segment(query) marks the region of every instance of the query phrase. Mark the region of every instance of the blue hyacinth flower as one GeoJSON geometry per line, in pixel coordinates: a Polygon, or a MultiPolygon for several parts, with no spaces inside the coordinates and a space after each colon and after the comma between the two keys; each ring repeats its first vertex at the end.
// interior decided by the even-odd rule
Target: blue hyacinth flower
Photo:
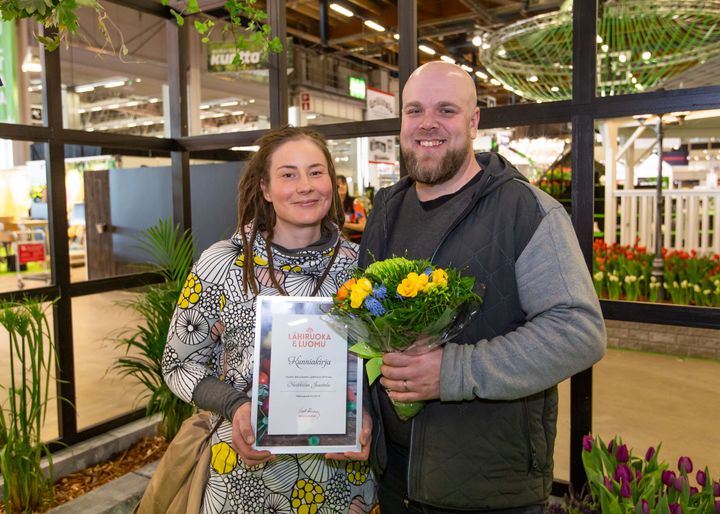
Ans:
{"type": "Polygon", "coordinates": [[[384,285],[380,285],[373,288],[373,295],[376,299],[381,300],[383,300],[387,298],[387,287],[384,285]]]}
{"type": "Polygon", "coordinates": [[[365,306],[372,315],[377,317],[383,315],[385,312],[385,310],[381,303],[374,297],[368,295],[364,302],[365,306]]]}

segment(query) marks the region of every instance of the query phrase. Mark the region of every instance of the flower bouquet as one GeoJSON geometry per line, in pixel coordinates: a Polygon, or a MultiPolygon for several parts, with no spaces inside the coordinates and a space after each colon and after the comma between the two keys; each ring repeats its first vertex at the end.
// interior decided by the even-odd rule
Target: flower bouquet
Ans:
{"type": "MultiPolygon", "coordinates": [[[[412,260],[396,257],[372,263],[364,271],[358,270],[353,277],[342,286],[335,297],[331,313],[337,321],[342,322],[354,343],[349,350],[365,360],[369,384],[373,383],[379,376],[383,353],[399,351],[425,351],[449,341],[459,333],[478,310],[482,299],[474,290],[474,277],[461,276],[455,269],[444,269],[433,266],[429,260],[412,260]]],[[[422,409],[424,402],[392,402],[400,419],[410,419],[422,409]]]]}
{"type": "Polygon", "coordinates": [[[606,445],[599,437],[585,436],[583,440],[583,449],[582,458],[592,496],[603,514],[720,514],[720,483],[716,480],[712,480],[708,468],[699,470],[695,473],[694,484],[691,476],[693,464],[690,458],[685,456],[679,458],[677,472],[670,469],[668,464],[658,460],[660,445],[656,448],[650,447],[643,458],[635,456],[619,438],[615,438],[606,445]]]}

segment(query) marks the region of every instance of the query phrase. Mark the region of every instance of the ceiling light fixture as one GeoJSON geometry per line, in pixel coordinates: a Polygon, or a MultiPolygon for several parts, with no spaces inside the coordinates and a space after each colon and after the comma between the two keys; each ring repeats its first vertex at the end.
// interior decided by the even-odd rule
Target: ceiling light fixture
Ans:
{"type": "Polygon", "coordinates": [[[419,45],[418,48],[421,51],[430,55],[435,55],[436,53],[437,52],[433,49],[425,45],[419,45]]]}
{"type": "Polygon", "coordinates": [[[482,45],[482,37],[479,35],[475,35],[472,39],[471,41],[474,46],[479,47],[482,45]]]}
{"type": "Polygon", "coordinates": [[[486,80],[488,79],[488,75],[481,71],[475,71],[475,75],[482,79],[482,80],[486,80]]]}
{"type": "Polygon", "coordinates": [[[439,58],[443,61],[451,64],[455,64],[455,60],[449,56],[443,55],[439,58]]]}
{"type": "Polygon", "coordinates": [[[347,17],[351,17],[355,14],[352,11],[336,3],[332,3],[328,6],[336,12],[341,14],[347,17]]]}
{"type": "Polygon", "coordinates": [[[469,73],[473,73],[473,68],[465,64],[461,64],[461,68],[464,70],[469,73]]]}
{"type": "Polygon", "coordinates": [[[32,72],[33,73],[38,73],[42,71],[41,63],[37,59],[33,58],[32,54],[28,51],[25,57],[21,66],[22,72],[28,73],[32,72]]]}
{"type": "Polygon", "coordinates": [[[371,20],[364,20],[364,25],[374,30],[380,32],[384,32],[386,28],[382,26],[375,22],[371,20]]]}
{"type": "Polygon", "coordinates": [[[115,80],[113,81],[109,81],[103,84],[102,85],[106,88],[114,88],[124,86],[126,82],[126,80],[115,80]]]}

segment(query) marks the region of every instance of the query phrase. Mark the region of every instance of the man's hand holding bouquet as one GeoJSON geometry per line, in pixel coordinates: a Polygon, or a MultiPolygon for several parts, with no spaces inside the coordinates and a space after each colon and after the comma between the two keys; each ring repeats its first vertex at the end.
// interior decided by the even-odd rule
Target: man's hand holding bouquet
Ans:
{"type": "MultiPolygon", "coordinates": [[[[366,360],[368,379],[371,384],[380,376],[384,353],[392,352],[423,353],[443,344],[459,334],[479,308],[482,301],[481,296],[475,292],[475,277],[462,276],[457,270],[449,268],[444,269],[436,267],[427,260],[410,260],[399,256],[370,264],[364,271],[358,270],[353,278],[344,284],[337,293],[331,314],[346,327],[348,334],[354,343],[350,350],[366,360]]],[[[424,401],[402,402],[393,400],[394,407],[400,419],[410,419],[422,409],[424,401]]]]}

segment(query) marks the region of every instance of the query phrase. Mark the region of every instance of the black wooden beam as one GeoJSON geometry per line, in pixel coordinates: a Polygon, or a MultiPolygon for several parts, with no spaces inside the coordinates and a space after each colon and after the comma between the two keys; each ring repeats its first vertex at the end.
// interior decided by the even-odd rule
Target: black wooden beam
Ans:
{"type": "Polygon", "coordinates": [[[5,139],[22,141],[45,142],[50,139],[52,131],[47,127],[43,127],[23,125],[7,123],[0,123],[0,138],[5,139]]]}
{"type": "Polygon", "coordinates": [[[271,52],[269,56],[270,114],[270,123],[272,128],[277,128],[288,124],[288,109],[289,105],[287,69],[287,49],[285,48],[287,37],[286,0],[270,0],[267,4],[269,25],[271,29],[271,35],[279,38],[284,47],[282,51],[278,53],[271,52]]]}
{"type": "MultiPolygon", "coordinates": [[[[70,290],[70,272],[68,238],[67,202],[65,183],[65,171],[64,142],[51,138],[45,153],[47,188],[49,196],[49,218],[48,222],[52,277],[56,287],[57,296],[53,304],[53,330],[58,360],[56,375],[57,379],[56,385],[58,393],[57,406],[59,433],[61,437],[74,438],[77,432],[76,401],[72,321],[72,308],[70,290]]],[[[43,125],[49,128],[58,128],[63,126],[63,108],[61,94],[60,51],[50,52],[46,50],[41,53],[42,69],[43,125]]]]}
{"type": "Polygon", "coordinates": [[[711,307],[703,307],[653,303],[601,300],[602,313],[606,319],[691,327],[720,329],[720,309],[711,307]]]}
{"type": "MultiPolygon", "coordinates": [[[[170,123],[170,137],[176,139],[188,136],[188,101],[187,92],[188,48],[187,27],[180,27],[172,20],[166,21],[168,61],[168,104],[170,123]]],[[[191,200],[190,189],[189,152],[183,151],[172,151],[171,156],[173,223],[183,231],[191,228],[191,200]]]]}
{"type": "MultiPolygon", "coordinates": [[[[585,114],[572,114],[572,174],[571,199],[573,225],[588,267],[592,272],[593,232],[594,160],[594,122],[592,116],[585,114]]],[[[597,0],[575,0],[573,11],[573,85],[572,106],[592,103],[595,96],[595,58],[597,0]]],[[[570,384],[571,419],[570,426],[570,481],[576,491],[581,491],[586,479],[582,458],[582,437],[592,432],[592,367],[572,377],[570,384]]]]}

